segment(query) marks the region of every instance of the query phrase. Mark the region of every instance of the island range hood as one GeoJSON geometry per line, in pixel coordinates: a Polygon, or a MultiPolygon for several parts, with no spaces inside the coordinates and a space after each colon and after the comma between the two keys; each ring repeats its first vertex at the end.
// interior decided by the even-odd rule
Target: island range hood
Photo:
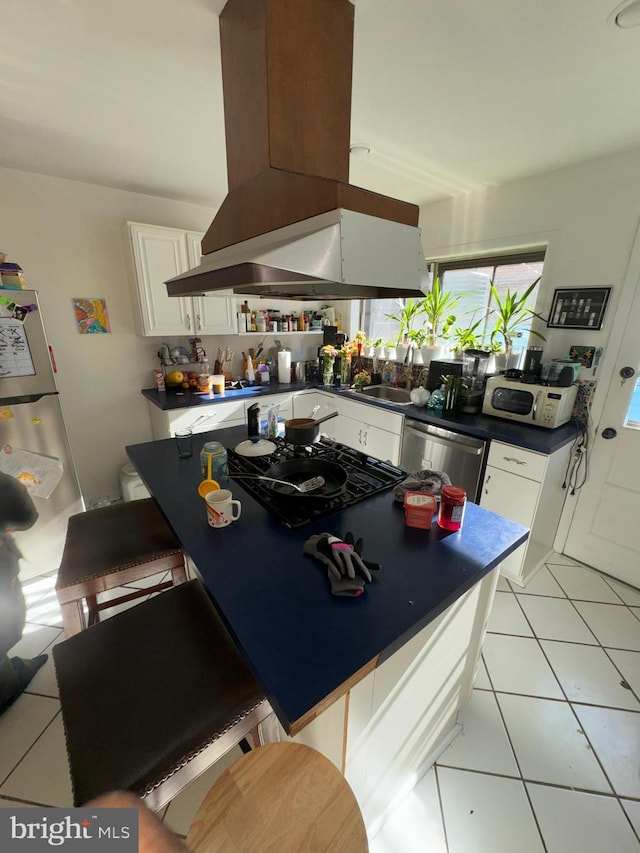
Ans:
{"type": "Polygon", "coordinates": [[[428,276],[422,248],[417,206],[364,190],[348,183],[353,51],[354,7],[350,0],[228,0],[220,16],[220,33],[229,192],[202,241],[201,265],[166,282],[169,296],[196,296],[221,290],[250,295],[309,300],[421,296],[426,289],[428,276]]]}

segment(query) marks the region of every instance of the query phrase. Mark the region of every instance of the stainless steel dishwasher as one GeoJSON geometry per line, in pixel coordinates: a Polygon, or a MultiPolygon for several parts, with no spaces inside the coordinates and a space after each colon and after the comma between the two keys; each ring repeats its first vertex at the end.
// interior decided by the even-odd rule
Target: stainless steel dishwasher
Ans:
{"type": "Polygon", "coordinates": [[[447,429],[405,418],[401,451],[400,466],[408,472],[423,470],[433,470],[446,472],[451,480],[452,484],[465,488],[469,500],[477,502],[479,495],[481,473],[488,443],[484,440],[460,434],[447,429]]]}

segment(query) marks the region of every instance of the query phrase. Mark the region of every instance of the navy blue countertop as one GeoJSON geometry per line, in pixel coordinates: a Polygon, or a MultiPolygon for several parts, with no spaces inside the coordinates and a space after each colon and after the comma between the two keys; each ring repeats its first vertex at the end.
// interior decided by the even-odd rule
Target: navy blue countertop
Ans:
{"type": "Polygon", "coordinates": [[[225,529],[212,529],[207,525],[205,505],[196,490],[200,479],[199,446],[212,438],[231,448],[246,438],[246,429],[239,427],[196,435],[193,458],[179,459],[172,438],[127,447],[127,453],[199,572],[229,630],[252,669],[286,730],[368,663],[386,659],[488,573],[528,537],[527,529],[470,503],[461,532],[444,532],[434,523],[430,531],[405,527],[403,508],[395,502],[392,491],[368,499],[325,520],[294,531],[283,527],[236,483],[230,484],[235,497],[242,501],[241,519],[225,529]],[[382,562],[382,569],[358,599],[344,599],[331,596],[325,566],[302,553],[303,542],[311,535],[325,531],[343,535],[349,530],[364,538],[364,558],[382,562]]]}
{"type": "Polygon", "coordinates": [[[209,405],[227,402],[238,399],[257,399],[262,396],[291,392],[297,392],[308,388],[315,387],[302,383],[295,383],[283,384],[274,383],[263,386],[251,386],[236,390],[226,390],[224,395],[205,393],[190,389],[170,389],[161,393],[155,389],[143,389],[142,394],[152,403],[164,411],[172,411],[204,405],[209,405]]]}
{"type": "Polygon", "coordinates": [[[545,454],[550,454],[575,440],[577,433],[576,424],[569,423],[552,430],[478,414],[474,415],[457,414],[452,416],[434,415],[425,408],[413,405],[395,405],[379,401],[350,390],[329,389],[325,387],[298,383],[294,384],[273,384],[225,392],[224,396],[204,394],[184,389],[183,393],[174,391],[159,392],[154,389],[142,390],[143,395],[162,410],[169,411],[207,404],[215,404],[238,398],[249,399],[272,394],[301,391],[306,389],[317,390],[346,397],[371,406],[395,411],[409,418],[487,440],[496,440],[545,454]]]}

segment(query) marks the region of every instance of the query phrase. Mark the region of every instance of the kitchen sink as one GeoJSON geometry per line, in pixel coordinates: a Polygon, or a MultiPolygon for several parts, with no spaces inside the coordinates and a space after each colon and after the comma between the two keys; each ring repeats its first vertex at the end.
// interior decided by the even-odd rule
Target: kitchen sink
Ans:
{"type": "Polygon", "coordinates": [[[406,389],[392,387],[385,385],[376,385],[363,388],[359,393],[377,400],[398,405],[411,405],[410,391],[406,389]]]}

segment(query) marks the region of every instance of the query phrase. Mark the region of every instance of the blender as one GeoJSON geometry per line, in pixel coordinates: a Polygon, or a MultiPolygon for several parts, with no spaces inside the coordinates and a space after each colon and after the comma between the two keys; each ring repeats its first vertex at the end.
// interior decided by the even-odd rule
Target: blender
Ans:
{"type": "Polygon", "coordinates": [[[468,349],[463,351],[462,375],[464,384],[467,388],[466,396],[462,401],[460,408],[461,413],[476,413],[481,411],[485,389],[486,375],[490,352],[477,349],[468,349]]]}

